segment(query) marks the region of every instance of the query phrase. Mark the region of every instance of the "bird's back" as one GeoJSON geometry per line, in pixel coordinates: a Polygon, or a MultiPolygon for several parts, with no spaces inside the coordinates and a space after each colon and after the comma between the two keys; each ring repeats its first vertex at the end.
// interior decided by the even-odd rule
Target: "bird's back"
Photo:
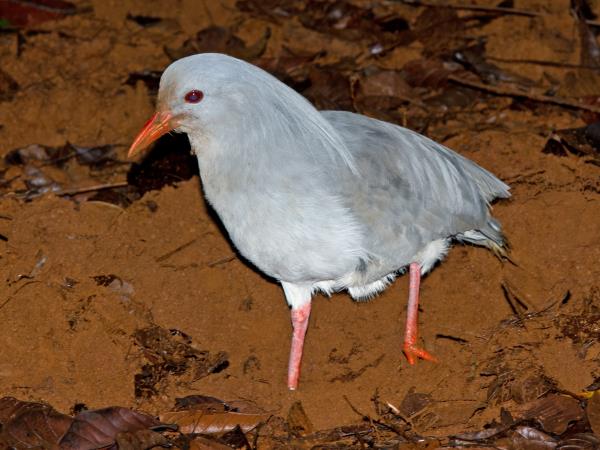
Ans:
{"type": "Polygon", "coordinates": [[[331,189],[337,193],[364,229],[365,239],[362,247],[379,262],[381,275],[410,263],[412,258],[430,242],[454,236],[464,240],[489,238],[491,243],[502,245],[502,237],[498,224],[489,214],[488,202],[497,197],[509,197],[509,187],[490,173],[471,161],[419,134],[407,129],[360,115],[341,111],[323,111],[323,115],[341,136],[353,157],[359,176],[344,168],[331,174],[331,189]],[[472,229],[484,234],[468,234],[472,229]]]}

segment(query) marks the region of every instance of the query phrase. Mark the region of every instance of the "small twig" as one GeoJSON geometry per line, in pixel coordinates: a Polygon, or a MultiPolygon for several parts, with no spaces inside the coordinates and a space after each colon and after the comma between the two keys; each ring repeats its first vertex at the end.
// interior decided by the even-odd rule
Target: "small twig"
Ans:
{"type": "Polygon", "coordinates": [[[526,310],[527,306],[523,304],[522,300],[517,297],[511,288],[510,284],[505,280],[501,285],[505,298],[514,312],[518,318],[522,326],[527,330],[526,321],[526,317],[521,310],[521,306],[522,304],[526,310]]]}
{"type": "Polygon", "coordinates": [[[179,252],[188,247],[197,241],[197,239],[193,239],[193,240],[181,245],[173,250],[155,259],[156,262],[161,262],[169,258],[175,254],[179,252]]]}
{"type": "Polygon", "coordinates": [[[30,280],[17,288],[11,295],[9,295],[7,299],[1,304],[0,305],[0,309],[3,309],[9,302],[13,300],[15,295],[25,287],[31,284],[38,283],[40,283],[40,281],[32,280],[30,280]]]}
{"type": "Polygon", "coordinates": [[[450,3],[433,2],[418,0],[396,0],[407,5],[446,8],[462,10],[486,12],[533,17],[538,17],[544,14],[533,11],[513,8],[489,6],[467,5],[450,4],[450,3]]]}
{"type": "Polygon", "coordinates": [[[230,256],[222,258],[219,259],[208,263],[207,266],[210,267],[214,267],[231,261],[235,259],[236,257],[236,255],[235,254],[230,256]]]}
{"type": "Polygon", "coordinates": [[[56,195],[62,196],[67,195],[74,195],[94,191],[109,189],[129,186],[127,182],[118,182],[120,183],[105,184],[95,185],[87,187],[76,188],[58,191],[56,195]]]}
{"type": "Polygon", "coordinates": [[[566,63],[551,61],[540,60],[526,59],[511,59],[499,58],[491,56],[488,56],[487,59],[494,61],[505,63],[514,64],[526,64],[546,66],[557,67],[561,67],[577,69],[585,69],[600,70],[600,68],[596,66],[589,65],[585,65],[573,63],[566,63]]]}
{"type": "Polygon", "coordinates": [[[458,84],[485,91],[496,95],[508,97],[522,97],[536,102],[552,104],[570,108],[583,110],[600,113],[600,106],[587,105],[559,97],[553,97],[531,93],[489,85],[475,81],[468,80],[454,75],[449,75],[447,79],[458,84]]]}

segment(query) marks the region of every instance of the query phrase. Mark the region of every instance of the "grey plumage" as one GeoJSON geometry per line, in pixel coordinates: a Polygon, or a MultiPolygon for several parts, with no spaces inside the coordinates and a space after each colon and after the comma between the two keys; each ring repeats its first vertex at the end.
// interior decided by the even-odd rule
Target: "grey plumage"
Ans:
{"type": "Polygon", "coordinates": [[[411,276],[407,326],[404,349],[410,364],[418,358],[433,359],[431,355],[416,346],[419,277],[445,255],[452,239],[487,247],[501,255],[505,244],[500,225],[490,214],[489,202],[498,197],[509,197],[509,187],[478,165],[443,146],[408,129],[353,113],[337,111],[319,112],[303,97],[261,69],[245,62],[221,54],[199,54],[176,61],[168,67],[161,78],[157,111],[129,149],[132,155],[170,129],[187,133],[198,160],[205,195],[219,215],[237,249],[262,271],[280,281],[292,310],[293,335],[287,386],[294,390],[298,383],[303,343],[308,323],[311,296],[317,289],[328,293],[346,288],[354,299],[369,298],[386,287],[408,265],[411,276]],[[187,101],[191,92],[195,101],[187,101]]]}
{"type": "MultiPolygon", "coordinates": [[[[183,117],[177,130],[187,132],[198,159],[206,197],[218,213],[238,250],[259,268],[276,279],[329,291],[369,285],[394,273],[409,263],[432,242],[453,237],[487,247],[503,247],[503,240],[499,227],[488,211],[487,203],[496,197],[509,197],[508,187],[484,169],[430,139],[401,127],[352,113],[335,111],[318,112],[301,96],[259,68],[233,58],[217,54],[199,54],[182,59],[169,66],[161,80],[159,106],[171,108],[176,116],[183,117]],[[180,104],[185,92],[202,86],[205,96],[201,106],[180,104]],[[185,114],[194,108],[194,115],[185,114]]],[[[368,297],[369,293],[355,290],[357,297],[368,297]]],[[[441,243],[437,256],[442,257],[446,249],[441,243]]],[[[426,261],[424,273],[435,261],[426,261]]]]}

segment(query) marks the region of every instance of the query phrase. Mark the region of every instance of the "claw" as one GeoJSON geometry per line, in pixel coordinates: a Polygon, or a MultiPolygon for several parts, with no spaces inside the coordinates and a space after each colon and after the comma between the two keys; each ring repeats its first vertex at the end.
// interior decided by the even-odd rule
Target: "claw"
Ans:
{"type": "Polygon", "coordinates": [[[403,352],[408,360],[409,364],[414,365],[419,358],[425,360],[433,362],[439,362],[435,357],[425,350],[417,347],[413,344],[407,343],[405,341],[403,348],[403,352]]]}

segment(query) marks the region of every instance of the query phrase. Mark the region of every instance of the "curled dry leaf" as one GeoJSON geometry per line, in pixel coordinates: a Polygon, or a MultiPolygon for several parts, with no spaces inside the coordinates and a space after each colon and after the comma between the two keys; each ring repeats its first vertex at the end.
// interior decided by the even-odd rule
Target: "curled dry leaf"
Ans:
{"type": "Polygon", "coordinates": [[[73,422],[73,418],[58,412],[48,405],[40,403],[21,401],[11,397],[0,398],[0,443],[5,445],[9,448],[30,448],[35,447],[51,449],[58,449],[58,442],[73,422]]]}
{"type": "Polygon", "coordinates": [[[557,394],[550,394],[542,398],[521,405],[515,410],[511,411],[514,417],[523,420],[533,420],[537,421],[545,432],[551,433],[559,435],[565,432],[569,424],[584,419],[584,412],[579,401],[573,397],[557,394]]]}
{"type": "Polygon", "coordinates": [[[211,434],[228,432],[239,426],[243,433],[252,430],[259,424],[269,419],[272,415],[257,410],[255,406],[242,402],[226,402],[209,396],[191,396],[181,399],[177,399],[177,410],[160,415],[161,422],[177,424],[181,432],[187,434],[211,434]],[[231,405],[239,404],[239,410],[231,405]],[[245,410],[249,412],[240,412],[245,410]]]}
{"type": "Polygon", "coordinates": [[[159,426],[160,422],[154,417],[122,407],[110,407],[102,409],[83,411],[75,417],[70,427],[59,442],[60,448],[66,450],[91,450],[114,444],[119,433],[128,432],[135,432],[153,427],[159,426]]]}
{"type": "Polygon", "coordinates": [[[181,432],[188,434],[194,433],[203,434],[213,434],[226,432],[232,430],[238,425],[244,432],[248,432],[269,418],[271,414],[249,414],[233,412],[213,413],[208,413],[190,410],[191,411],[177,411],[164,413],[160,417],[161,421],[178,425],[181,432]]]}
{"type": "Polygon", "coordinates": [[[518,426],[510,436],[510,441],[513,449],[530,450],[543,450],[547,449],[550,450],[555,448],[557,444],[556,440],[547,434],[534,428],[523,426],[518,426]]]}

